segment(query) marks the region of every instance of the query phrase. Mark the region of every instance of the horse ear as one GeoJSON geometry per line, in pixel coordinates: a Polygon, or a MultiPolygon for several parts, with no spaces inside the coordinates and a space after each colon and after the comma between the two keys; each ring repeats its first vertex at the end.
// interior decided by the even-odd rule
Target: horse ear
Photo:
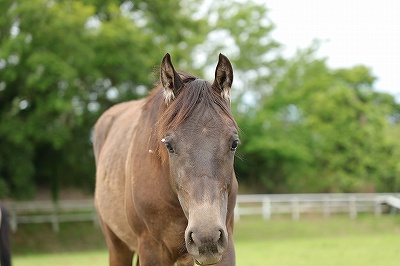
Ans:
{"type": "Polygon", "coordinates": [[[167,105],[178,95],[180,90],[183,83],[182,80],[179,75],[175,70],[172,64],[171,59],[169,53],[167,53],[164,57],[161,64],[161,79],[162,85],[164,89],[165,95],[165,101],[167,105]]]}
{"type": "Polygon", "coordinates": [[[233,80],[233,69],[231,64],[228,58],[222,54],[220,52],[219,56],[219,60],[215,71],[215,79],[213,83],[213,88],[215,88],[221,95],[226,101],[230,102],[230,96],[231,88],[233,80]]]}

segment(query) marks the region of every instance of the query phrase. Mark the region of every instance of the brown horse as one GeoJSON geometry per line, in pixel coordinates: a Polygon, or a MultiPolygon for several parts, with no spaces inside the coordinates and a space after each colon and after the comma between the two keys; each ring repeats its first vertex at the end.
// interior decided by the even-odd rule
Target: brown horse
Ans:
{"type": "Polygon", "coordinates": [[[233,212],[236,200],[237,184],[233,166],[235,151],[239,143],[238,129],[230,110],[230,93],[233,77],[233,69],[228,59],[220,53],[213,84],[190,75],[176,72],[171,62],[170,55],[166,53],[161,64],[161,82],[146,99],[118,104],[106,111],[99,119],[95,126],[94,149],[97,166],[95,200],[103,231],[109,251],[110,265],[132,265],[134,253],[138,253],[138,263],[143,266],[166,265],[193,266],[194,262],[200,265],[235,265],[235,253],[232,235],[234,220],[233,212]]]}

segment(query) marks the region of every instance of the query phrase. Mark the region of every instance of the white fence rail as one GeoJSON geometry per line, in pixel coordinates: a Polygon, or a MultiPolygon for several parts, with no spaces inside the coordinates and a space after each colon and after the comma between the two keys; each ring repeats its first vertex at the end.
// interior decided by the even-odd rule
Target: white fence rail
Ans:
{"type": "MultiPolygon", "coordinates": [[[[239,195],[235,209],[235,219],[239,221],[241,216],[252,215],[260,215],[266,220],[271,219],[272,215],[285,214],[290,214],[293,220],[298,220],[303,214],[313,214],[317,213],[321,214],[326,218],[335,213],[348,213],[351,219],[355,219],[360,212],[369,212],[379,216],[384,212],[385,208],[400,209],[400,193],[396,194],[383,193],[375,194],[359,194],[267,194],[239,195]]],[[[98,219],[94,206],[93,200],[69,200],[56,203],[48,201],[17,202],[6,204],[10,213],[10,224],[13,231],[17,230],[18,224],[35,223],[50,223],[55,232],[59,232],[59,224],[64,222],[92,221],[97,227],[98,219]]]]}

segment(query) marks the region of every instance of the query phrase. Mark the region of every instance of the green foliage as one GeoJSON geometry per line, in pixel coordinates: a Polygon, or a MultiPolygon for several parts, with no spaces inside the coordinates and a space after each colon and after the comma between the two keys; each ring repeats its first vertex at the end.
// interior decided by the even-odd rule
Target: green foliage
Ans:
{"type": "Polygon", "coordinates": [[[241,1],[212,1],[208,8],[204,13],[204,20],[207,20],[209,25],[209,31],[205,38],[204,42],[196,47],[194,51],[195,56],[204,55],[204,61],[200,60],[195,63],[198,68],[205,71],[204,75],[208,75],[211,80],[214,76],[215,60],[215,55],[221,52],[227,55],[235,68],[235,79],[233,91],[233,96],[241,112],[246,107],[241,104],[241,98],[250,96],[254,98],[258,98],[262,95],[269,93],[271,89],[270,85],[273,81],[283,61],[279,53],[280,44],[271,38],[271,33],[275,26],[268,18],[268,10],[264,4],[260,4],[253,0],[241,1]]]}
{"type": "Polygon", "coordinates": [[[174,54],[174,61],[178,63],[187,53],[187,49],[181,49],[200,41],[189,39],[186,33],[201,32],[201,20],[193,21],[180,9],[179,1],[131,1],[51,1],[43,0],[21,1],[6,0],[1,2],[0,27],[0,137],[1,144],[0,157],[0,197],[7,196],[22,198],[31,198],[34,194],[36,185],[52,187],[54,200],[60,186],[77,185],[93,189],[94,183],[94,165],[90,137],[91,127],[102,112],[116,102],[133,99],[143,96],[156,79],[150,74],[161,57],[168,51],[174,54]],[[179,48],[171,44],[180,43],[179,48]]]}
{"type": "Polygon", "coordinates": [[[158,77],[149,73],[156,72],[160,58],[168,51],[173,55],[174,63],[182,69],[212,78],[218,52],[226,54],[232,61],[235,71],[232,106],[241,129],[242,146],[238,151],[237,170],[240,183],[262,192],[381,191],[398,191],[400,187],[400,165],[397,159],[400,154],[399,130],[400,108],[391,95],[374,92],[375,78],[366,66],[357,66],[347,69],[330,69],[324,60],[315,57],[315,45],[288,60],[281,58],[279,44],[270,37],[275,25],[268,19],[268,10],[264,4],[253,1],[156,0],[152,1],[135,0],[129,1],[106,0],[64,1],[34,0],[28,1],[2,0],[0,7],[0,197],[30,198],[34,196],[37,185],[52,188],[53,198],[57,200],[59,187],[77,186],[93,191],[95,170],[90,136],[93,125],[102,112],[115,103],[143,97],[158,77]]]}
{"type": "Polygon", "coordinates": [[[391,122],[388,117],[398,115],[398,106],[392,96],[375,92],[373,88],[374,78],[369,69],[360,65],[349,69],[330,69],[324,60],[315,57],[315,48],[311,47],[308,51],[301,51],[283,67],[285,73],[276,84],[272,93],[263,99],[260,106],[251,117],[245,116],[245,128],[243,154],[245,161],[238,165],[240,175],[247,179],[251,185],[264,184],[262,191],[275,192],[310,192],[399,191],[400,185],[398,163],[394,161],[394,153],[398,153],[399,141],[394,139],[391,132],[399,128],[399,124],[391,122]]]}

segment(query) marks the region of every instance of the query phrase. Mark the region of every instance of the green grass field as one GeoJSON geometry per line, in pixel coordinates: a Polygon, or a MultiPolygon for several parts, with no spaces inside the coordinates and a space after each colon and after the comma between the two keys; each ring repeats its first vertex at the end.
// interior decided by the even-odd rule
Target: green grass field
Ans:
{"type": "MultiPolygon", "coordinates": [[[[374,266],[379,265],[390,266],[399,265],[400,257],[400,216],[389,215],[378,218],[368,215],[359,217],[355,220],[351,220],[346,216],[335,216],[329,219],[324,219],[320,217],[307,217],[296,222],[284,217],[277,217],[269,221],[263,221],[259,218],[243,218],[236,223],[235,234],[235,240],[237,260],[237,265],[258,266],[272,265],[291,266],[338,265],[342,266],[351,265],[374,266]]],[[[74,229],[75,235],[71,233],[67,227],[61,229],[59,242],[65,242],[64,244],[55,243],[50,253],[30,247],[16,248],[16,253],[13,258],[14,266],[28,265],[33,266],[44,266],[57,265],[61,266],[78,265],[107,265],[107,253],[102,243],[95,243],[92,249],[88,248],[91,240],[102,242],[95,237],[83,236],[82,230],[87,232],[92,231],[97,235],[100,230],[87,227],[92,227],[89,223],[85,228],[74,229]],[[77,237],[76,241],[81,240],[87,244],[73,245],[73,240],[61,236],[67,233],[71,239],[77,237]],[[69,252],[62,252],[63,248],[69,252]]],[[[29,233],[36,234],[34,229],[29,233]]]]}

